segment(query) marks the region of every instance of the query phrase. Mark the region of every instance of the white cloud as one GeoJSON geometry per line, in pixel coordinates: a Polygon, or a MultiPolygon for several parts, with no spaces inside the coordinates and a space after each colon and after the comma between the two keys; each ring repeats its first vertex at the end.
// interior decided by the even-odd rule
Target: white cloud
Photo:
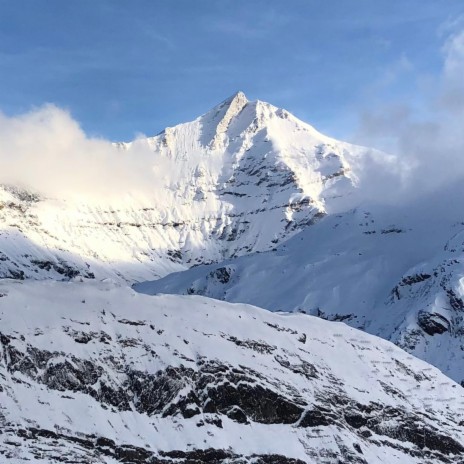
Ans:
{"type": "Polygon", "coordinates": [[[154,163],[154,155],[145,143],[138,143],[134,149],[127,151],[116,148],[111,142],[103,139],[88,137],[69,113],[52,105],[48,105],[22,115],[10,117],[0,113],[0,183],[20,185],[51,196],[77,195],[92,197],[124,196],[128,193],[147,193],[154,184],[156,174],[152,167],[154,163]]]}
{"type": "Polygon", "coordinates": [[[443,84],[444,86],[442,99],[444,104],[449,110],[462,112],[464,104],[464,31],[452,35],[445,44],[444,48],[445,56],[443,78],[443,84]]]}
{"type": "Polygon", "coordinates": [[[366,191],[366,195],[378,201],[387,199],[392,202],[396,202],[406,197],[411,198],[437,191],[464,177],[464,31],[450,35],[443,48],[443,66],[436,85],[411,98],[411,102],[397,102],[361,114],[359,130],[355,138],[356,142],[371,146],[375,146],[394,154],[394,158],[389,157],[388,162],[368,158],[358,166],[362,183],[366,191]]]}
{"type": "MultiPolygon", "coordinates": [[[[422,112],[407,102],[394,103],[363,114],[356,141],[364,145],[377,147],[395,155],[383,156],[374,151],[360,159],[352,161],[365,197],[372,200],[396,202],[406,196],[412,197],[436,191],[446,185],[464,177],[464,78],[464,31],[451,34],[443,47],[443,68],[435,89],[422,95],[422,112]]],[[[52,105],[48,105],[19,116],[10,117],[0,113],[0,182],[28,187],[50,196],[78,195],[93,198],[105,198],[129,194],[149,196],[165,182],[164,176],[168,172],[174,172],[175,167],[168,165],[169,161],[158,156],[141,140],[126,151],[116,148],[110,141],[87,136],[69,113],[52,105]]],[[[398,73],[409,72],[413,66],[404,56],[386,78],[395,80],[398,73]]]]}

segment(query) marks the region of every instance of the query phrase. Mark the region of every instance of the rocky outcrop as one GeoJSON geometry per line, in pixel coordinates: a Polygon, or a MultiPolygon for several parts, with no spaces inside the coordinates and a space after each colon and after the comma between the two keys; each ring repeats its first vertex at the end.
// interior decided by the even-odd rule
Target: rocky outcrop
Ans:
{"type": "Polygon", "coordinates": [[[3,282],[1,286],[0,385],[0,457],[13,461],[45,459],[49,462],[102,462],[109,459],[126,463],[264,463],[284,464],[348,462],[361,464],[383,462],[385,454],[404,463],[442,462],[455,463],[464,460],[464,418],[458,406],[464,399],[462,389],[436,370],[390,344],[345,326],[304,315],[277,315],[253,307],[229,304],[198,297],[162,296],[148,297],[110,283],[3,282]]]}
{"type": "MultiPolygon", "coordinates": [[[[118,444],[113,440],[93,435],[76,436],[68,435],[50,430],[30,427],[15,431],[15,438],[11,438],[8,444],[13,445],[11,449],[4,450],[0,449],[0,456],[10,461],[17,458],[18,454],[15,450],[15,446],[19,446],[17,439],[21,439],[22,445],[28,447],[32,459],[42,460],[45,456],[48,462],[64,463],[75,462],[82,464],[94,464],[96,459],[102,460],[112,459],[119,463],[130,464],[218,464],[222,463],[237,464],[305,464],[304,461],[274,454],[245,456],[236,454],[228,450],[210,448],[187,451],[176,450],[165,452],[156,453],[149,449],[130,445],[118,444]],[[49,448],[45,455],[42,447],[45,443],[49,448]]],[[[13,431],[7,428],[5,432],[7,434],[13,431]]]]}
{"type": "Polygon", "coordinates": [[[443,316],[437,313],[429,312],[424,310],[420,310],[418,314],[417,321],[418,319],[418,324],[427,334],[432,336],[436,334],[442,334],[450,330],[450,324],[448,320],[443,316]]]}
{"type": "MultiPolygon", "coordinates": [[[[225,301],[252,304],[274,311],[304,312],[331,321],[338,321],[391,341],[413,354],[433,364],[459,383],[464,380],[464,284],[462,273],[464,258],[462,252],[463,222],[455,222],[454,212],[448,208],[444,219],[435,223],[432,231],[422,225],[428,223],[428,217],[421,217],[412,206],[403,207],[399,205],[392,209],[382,207],[373,212],[361,208],[338,214],[330,214],[284,243],[277,244],[274,251],[240,257],[197,267],[154,281],[135,284],[134,288],[143,293],[197,294],[225,301]],[[232,278],[219,280],[212,277],[221,269],[233,269],[232,278]]],[[[426,215],[431,212],[425,208],[422,214],[426,215]]]]}

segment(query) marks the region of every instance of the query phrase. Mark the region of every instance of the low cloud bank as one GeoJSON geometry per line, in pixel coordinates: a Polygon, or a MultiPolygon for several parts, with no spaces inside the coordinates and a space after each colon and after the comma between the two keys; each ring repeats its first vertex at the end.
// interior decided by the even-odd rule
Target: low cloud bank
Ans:
{"type": "Polygon", "coordinates": [[[155,155],[143,141],[136,142],[129,151],[119,148],[107,140],[88,137],[69,113],[52,105],[48,105],[19,116],[8,117],[0,113],[0,183],[11,184],[30,189],[46,195],[63,197],[77,195],[86,197],[109,198],[134,193],[149,194],[161,177],[161,160],[155,161],[155,155]]]}
{"type": "Polygon", "coordinates": [[[361,114],[359,131],[354,138],[356,142],[365,145],[377,147],[395,155],[382,156],[374,152],[359,160],[354,161],[354,168],[360,180],[360,185],[364,199],[377,202],[397,202],[408,198],[415,199],[421,196],[448,191],[446,187],[464,178],[464,30],[451,35],[446,41],[442,49],[443,57],[443,66],[441,74],[432,82],[428,82],[428,91],[423,91],[415,105],[403,102],[399,102],[361,114]]]}

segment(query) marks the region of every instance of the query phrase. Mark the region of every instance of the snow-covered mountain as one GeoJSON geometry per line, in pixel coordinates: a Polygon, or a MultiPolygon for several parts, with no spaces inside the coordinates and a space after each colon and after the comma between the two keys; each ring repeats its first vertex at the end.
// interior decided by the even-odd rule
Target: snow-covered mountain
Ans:
{"type": "Polygon", "coordinates": [[[10,185],[0,187],[0,460],[45,462],[298,464],[307,463],[464,463],[464,393],[458,383],[464,384],[464,218],[457,206],[464,201],[459,184],[440,192],[383,206],[362,199],[357,169],[373,151],[328,138],[285,111],[260,101],[250,102],[239,92],[196,120],[167,129],[155,137],[115,145],[121,154],[150,153],[153,182],[151,192],[133,191],[105,200],[86,195],[55,198],[10,185]],[[436,366],[455,381],[406,351],[436,366]]]}
{"type": "Polygon", "coordinates": [[[330,320],[343,321],[352,326],[394,342],[408,351],[440,368],[443,372],[464,385],[464,217],[456,206],[464,198],[459,185],[454,185],[441,194],[434,194],[407,204],[387,207],[366,205],[344,213],[329,215],[314,225],[277,247],[275,251],[229,260],[219,264],[197,267],[183,273],[176,273],[158,281],[139,284],[134,288],[147,293],[199,294],[227,301],[248,303],[272,310],[301,311],[330,320]]]}
{"type": "Polygon", "coordinates": [[[353,463],[364,464],[459,463],[464,461],[464,390],[440,372],[390,343],[344,325],[301,314],[277,314],[247,305],[235,305],[196,296],[147,296],[110,282],[47,282],[2,280],[0,286],[0,461],[14,464],[26,462],[191,464],[212,463],[256,464],[353,463]]]}
{"type": "Polygon", "coordinates": [[[166,129],[155,137],[116,145],[136,157],[141,147],[152,151],[153,184],[151,193],[128,192],[116,200],[92,200],[86,198],[50,198],[9,186],[0,187],[0,276],[12,278],[60,278],[78,275],[90,278],[110,277],[133,282],[160,277],[201,263],[216,262],[230,257],[268,250],[316,221],[350,195],[355,181],[347,159],[361,156],[365,149],[330,139],[285,111],[260,101],[249,102],[243,93],[239,92],[194,121],[166,129]]]}

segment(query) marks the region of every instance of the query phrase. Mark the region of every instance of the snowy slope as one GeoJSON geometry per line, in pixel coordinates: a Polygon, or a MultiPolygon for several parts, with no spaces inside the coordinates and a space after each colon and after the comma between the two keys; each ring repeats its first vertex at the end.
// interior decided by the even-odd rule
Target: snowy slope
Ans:
{"type": "Polygon", "coordinates": [[[14,278],[61,279],[72,275],[133,281],[152,279],[201,263],[214,262],[227,258],[270,249],[316,221],[328,211],[335,208],[353,192],[355,180],[347,159],[355,159],[367,150],[325,137],[286,111],[260,101],[249,102],[243,93],[239,92],[194,121],[165,129],[159,136],[116,145],[130,156],[137,156],[141,149],[152,151],[152,163],[146,171],[153,171],[152,191],[121,192],[121,197],[105,200],[87,197],[84,193],[68,198],[50,198],[8,186],[0,187],[0,276],[14,278]]]}
{"type": "Polygon", "coordinates": [[[0,281],[0,461],[11,463],[28,462],[131,463],[242,463],[280,464],[327,463],[456,463],[464,461],[464,390],[435,369],[387,342],[344,325],[301,314],[276,314],[252,306],[231,304],[196,296],[146,296],[110,282],[97,283],[17,281],[0,281]]]}
{"type": "Polygon", "coordinates": [[[424,360],[431,363],[458,382],[464,382],[464,218],[455,205],[463,202],[461,189],[456,184],[446,192],[393,207],[364,206],[344,213],[329,215],[310,228],[277,247],[276,251],[247,256],[213,265],[197,267],[185,272],[173,274],[161,280],[135,285],[137,290],[150,294],[159,293],[199,294],[227,301],[248,303],[272,310],[301,311],[327,319],[341,321],[391,341],[424,360]]]}

